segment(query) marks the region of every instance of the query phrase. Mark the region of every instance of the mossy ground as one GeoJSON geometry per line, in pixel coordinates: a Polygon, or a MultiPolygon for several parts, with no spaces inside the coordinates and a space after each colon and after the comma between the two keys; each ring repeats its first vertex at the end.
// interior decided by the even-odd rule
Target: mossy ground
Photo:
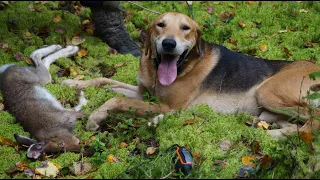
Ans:
{"type": "MultiPolygon", "coordinates": [[[[102,139],[109,147],[99,156],[82,159],[93,163],[101,159],[101,164],[94,167],[94,171],[84,176],[74,176],[68,173],[64,178],[160,178],[166,176],[173,167],[170,154],[164,152],[172,143],[185,146],[194,153],[201,154],[199,166],[194,169],[188,177],[199,178],[235,178],[239,169],[242,165],[241,157],[251,155],[250,147],[242,141],[244,136],[248,142],[259,141],[262,154],[271,156],[276,162],[275,167],[269,170],[260,170],[255,177],[262,178],[320,178],[320,166],[318,162],[320,157],[319,135],[315,134],[313,145],[314,153],[310,155],[307,145],[294,135],[282,141],[278,141],[268,136],[264,130],[246,127],[245,122],[253,118],[244,114],[226,116],[217,114],[205,105],[196,106],[190,110],[168,113],[157,129],[147,129],[145,123],[139,127],[133,128],[125,134],[118,126],[113,125],[117,130],[112,133],[105,132],[97,134],[85,131],[85,126],[88,116],[106,101],[112,97],[121,95],[105,90],[105,88],[89,87],[84,89],[85,95],[89,102],[82,110],[87,114],[82,120],[78,121],[74,132],[81,140],[86,141],[93,135],[102,139]],[[143,154],[148,146],[142,142],[150,138],[156,139],[159,144],[159,155],[149,162],[142,156],[127,156],[138,146],[143,154]],[[218,145],[225,140],[231,141],[231,148],[224,152],[218,145]],[[215,160],[226,160],[226,167],[213,170],[215,160]],[[117,163],[108,162],[106,157],[111,154],[116,155],[121,161],[117,163]],[[196,119],[196,124],[184,125],[185,120],[196,119]],[[137,167],[127,174],[123,173],[129,165],[137,167]],[[124,141],[130,144],[125,148],[120,148],[119,143],[124,141]],[[132,139],[132,133],[136,133],[135,137],[139,138],[132,139]]],[[[320,23],[320,2],[255,2],[242,2],[193,2],[192,6],[195,19],[199,24],[202,30],[204,40],[224,45],[229,48],[243,53],[269,59],[304,60],[315,60],[319,63],[320,56],[319,51],[320,31],[317,30],[320,23]],[[222,11],[234,12],[233,17],[225,22],[220,20],[222,11]],[[267,50],[259,48],[261,44],[266,44],[267,50]],[[243,21],[245,28],[238,25],[239,20],[243,21]],[[206,9],[213,7],[212,13],[206,9]]],[[[0,43],[8,43],[8,48],[0,48],[0,65],[9,63],[21,65],[29,65],[24,61],[17,61],[14,57],[15,53],[20,52],[27,57],[36,49],[40,48],[44,45],[59,44],[66,45],[66,39],[79,35],[87,40],[78,46],[87,50],[88,54],[83,57],[61,58],[50,67],[50,72],[53,78],[52,83],[44,86],[68,108],[77,103],[76,89],[58,84],[63,80],[76,77],[71,73],[69,77],[57,75],[60,71],[70,67],[76,67],[78,75],[83,75],[84,79],[90,79],[103,76],[100,64],[111,66],[120,62],[126,63],[117,69],[112,79],[135,85],[139,59],[130,55],[110,54],[108,45],[92,35],[82,30],[81,22],[91,17],[90,9],[86,8],[77,14],[61,10],[58,2],[36,3],[32,1],[16,2],[7,4],[0,12],[0,43]],[[28,7],[31,3],[37,8],[42,8],[41,11],[31,11],[28,7]],[[53,20],[59,14],[63,19],[55,24],[53,20]],[[54,31],[61,27],[66,31],[62,34],[54,31]],[[39,32],[44,27],[47,36],[42,36],[39,32]]],[[[120,3],[127,9],[126,26],[132,38],[142,45],[140,34],[157,15],[125,2],[120,3]]],[[[16,152],[12,147],[0,146],[0,178],[10,178],[4,171],[19,161],[27,162],[33,167],[40,163],[27,160],[24,151],[16,152]]],[[[14,140],[13,133],[29,136],[8,112],[2,110],[0,114],[0,137],[14,140]]],[[[150,2],[135,2],[145,7],[162,13],[170,11],[177,11],[190,15],[188,7],[184,1],[162,2],[150,2]]],[[[75,162],[81,160],[81,156],[75,153],[62,153],[58,158],[48,158],[64,167],[69,167],[75,162]]],[[[13,177],[27,178],[21,172],[13,177]]],[[[178,177],[182,174],[174,173],[171,177],[178,177]]],[[[112,116],[108,122],[112,123],[112,116]]]]}

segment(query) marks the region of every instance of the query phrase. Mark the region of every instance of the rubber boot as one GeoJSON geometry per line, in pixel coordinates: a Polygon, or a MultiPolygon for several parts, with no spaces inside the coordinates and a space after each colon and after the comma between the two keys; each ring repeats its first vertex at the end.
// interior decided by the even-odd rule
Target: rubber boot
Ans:
{"type": "Polygon", "coordinates": [[[82,5],[90,7],[92,14],[92,18],[95,25],[95,32],[96,36],[100,38],[105,42],[111,47],[115,49],[122,54],[127,54],[129,53],[135,56],[141,56],[141,51],[137,44],[134,42],[128,33],[124,25],[124,21],[119,9],[120,1],[80,1],[82,5]]]}

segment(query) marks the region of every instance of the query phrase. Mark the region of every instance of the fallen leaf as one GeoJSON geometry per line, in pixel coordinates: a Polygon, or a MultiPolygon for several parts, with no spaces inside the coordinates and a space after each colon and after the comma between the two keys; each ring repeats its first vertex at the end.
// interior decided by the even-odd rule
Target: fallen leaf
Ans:
{"type": "Polygon", "coordinates": [[[8,43],[0,43],[0,49],[4,49],[8,48],[8,43]]]}
{"type": "Polygon", "coordinates": [[[225,168],[226,166],[226,160],[225,159],[223,160],[216,160],[214,161],[212,170],[214,171],[218,168],[225,168]]]}
{"type": "Polygon", "coordinates": [[[84,25],[90,23],[90,20],[84,20],[83,22],[82,20],[82,25],[84,25]]]}
{"type": "Polygon", "coordinates": [[[59,168],[53,163],[49,161],[43,161],[41,167],[37,167],[35,170],[36,174],[38,174],[49,177],[55,177],[57,176],[59,172],[59,168]]]}
{"type": "Polygon", "coordinates": [[[118,68],[124,66],[126,66],[128,64],[124,62],[119,62],[115,64],[114,67],[114,68],[118,68]]]}
{"type": "Polygon", "coordinates": [[[198,122],[200,120],[196,119],[189,119],[191,120],[187,120],[183,122],[183,125],[190,125],[198,122]]]}
{"type": "Polygon", "coordinates": [[[86,40],[84,38],[77,36],[76,36],[72,38],[71,43],[74,45],[78,45],[84,42],[86,40]]]}
{"type": "Polygon", "coordinates": [[[304,13],[308,13],[308,10],[306,9],[300,9],[299,12],[304,13]]]}
{"type": "Polygon", "coordinates": [[[70,72],[71,75],[71,72],[74,76],[78,75],[78,68],[76,67],[71,67],[69,68],[70,72]]]}
{"type": "Polygon", "coordinates": [[[234,12],[230,12],[222,11],[219,16],[219,19],[223,22],[227,22],[233,19],[233,15],[236,14],[234,12]]]}
{"type": "Polygon", "coordinates": [[[62,18],[61,19],[61,15],[57,14],[59,15],[57,15],[53,18],[53,22],[56,23],[61,22],[62,18]]]}
{"type": "Polygon", "coordinates": [[[23,171],[27,168],[29,168],[27,163],[23,162],[19,162],[17,163],[16,164],[16,169],[19,171],[23,171]]]}
{"type": "Polygon", "coordinates": [[[43,8],[41,7],[36,7],[35,10],[39,12],[42,12],[43,10],[43,8]]]}
{"type": "Polygon", "coordinates": [[[7,5],[9,4],[9,1],[0,1],[3,3],[7,5]]]}
{"type": "Polygon", "coordinates": [[[299,135],[300,137],[306,144],[310,144],[314,138],[313,134],[310,132],[301,131],[300,133],[299,131],[299,135]]]}
{"type": "Polygon", "coordinates": [[[108,155],[107,160],[108,158],[108,162],[112,163],[115,162],[119,162],[119,160],[116,156],[112,155],[108,155]]]}
{"type": "Polygon", "coordinates": [[[24,33],[24,39],[31,39],[32,34],[31,33],[27,31],[27,32],[24,33]]]}
{"type": "Polygon", "coordinates": [[[266,155],[264,155],[261,159],[261,163],[264,168],[268,168],[271,167],[273,160],[270,156],[266,155]]]}
{"type": "Polygon", "coordinates": [[[24,56],[25,55],[20,52],[18,52],[14,54],[14,58],[18,61],[25,61],[27,58],[24,56]]]}
{"type": "Polygon", "coordinates": [[[66,32],[65,28],[61,27],[57,27],[55,30],[55,32],[61,34],[65,34],[66,32]]]}
{"type": "Polygon", "coordinates": [[[74,174],[77,176],[81,176],[86,174],[91,171],[92,167],[93,166],[89,163],[85,162],[74,162],[72,167],[71,170],[73,173],[74,174]]]}
{"type": "Polygon", "coordinates": [[[109,47],[109,54],[112,54],[117,55],[118,53],[118,51],[116,49],[109,47]]]}
{"type": "Polygon", "coordinates": [[[29,11],[35,11],[34,4],[29,4],[28,7],[29,11]]]}
{"type": "Polygon", "coordinates": [[[236,46],[237,46],[238,42],[237,40],[232,40],[232,38],[228,38],[228,42],[236,46]]]}
{"type": "Polygon", "coordinates": [[[245,4],[250,5],[252,5],[256,2],[252,1],[246,1],[245,4]]]}
{"type": "Polygon", "coordinates": [[[223,151],[227,151],[230,147],[231,146],[231,142],[229,140],[226,140],[222,141],[219,145],[219,146],[223,151]]]}
{"type": "Polygon", "coordinates": [[[246,26],[244,22],[242,21],[244,20],[239,20],[238,23],[239,26],[243,28],[246,26]]]}
{"type": "Polygon", "coordinates": [[[33,61],[29,58],[30,59],[26,59],[26,63],[30,65],[34,65],[33,61]]]}
{"type": "Polygon", "coordinates": [[[229,7],[235,9],[233,8],[237,8],[232,4],[228,4],[229,7]]]}
{"type": "Polygon", "coordinates": [[[255,38],[259,36],[258,35],[257,33],[251,33],[250,36],[251,38],[255,38]]]}
{"type": "Polygon", "coordinates": [[[289,49],[285,47],[284,49],[283,47],[283,52],[284,52],[283,56],[287,58],[289,58],[291,55],[292,57],[292,55],[289,50],[289,49]]]}
{"type": "Polygon", "coordinates": [[[77,54],[79,57],[83,57],[87,55],[88,53],[86,49],[81,49],[81,50],[77,52],[77,54]]]}
{"type": "Polygon", "coordinates": [[[153,147],[148,147],[146,151],[147,156],[148,155],[152,155],[156,152],[157,148],[153,147]]]}
{"type": "MultiPolygon", "coordinates": [[[[268,130],[268,129],[270,125],[265,121],[260,121],[259,123],[258,121],[257,127],[259,128],[263,128],[264,130],[268,130]]],[[[261,45],[263,45],[267,46],[265,44],[261,44],[260,46],[260,50],[263,52],[265,52],[267,48],[268,47],[264,47],[261,45]]]]}
{"type": "Polygon", "coordinates": [[[211,6],[206,9],[206,10],[208,14],[213,14],[215,11],[213,7],[211,6]]]}
{"type": "Polygon", "coordinates": [[[280,33],[284,33],[288,31],[286,30],[282,30],[278,31],[280,33]]]}
{"type": "Polygon", "coordinates": [[[255,164],[256,156],[244,156],[243,155],[242,160],[243,165],[248,166],[256,167],[255,166],[255,164]]]}
{"type": "Polygon", "coordinates": [[[128,143],[122,142],[121,141],[120,145],[121,148],[125,148],[128,147],[128,143]]]}
{"type": "Polygon", "coordinates": [[[250,144],[251,152],[255,154],[258,154],[260,151],[260,146],[259,142],[255,140],[256,141],[254,141],[250,144]]]}

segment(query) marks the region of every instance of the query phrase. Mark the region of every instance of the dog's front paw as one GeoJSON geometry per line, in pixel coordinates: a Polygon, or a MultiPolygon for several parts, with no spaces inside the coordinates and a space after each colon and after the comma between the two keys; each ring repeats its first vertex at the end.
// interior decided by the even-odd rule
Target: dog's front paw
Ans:
{"type": "Polygon", "coordinates": [[[147,125],[149,126],[147,127],[153,127],[151,126],[156,127],[157,127],[158,123],[164,118],[164,115],[163,114],[159,114],[159,115],[154,117],[154,118],[151,119],[151,121],[149,121],[147,125]]]}
{"type": "Polygon", "coordinates": [[[90,121],[90,119],[87,123],[86,128],[87,131],[96,131],[100,126],[94,121],[90,121]]]}

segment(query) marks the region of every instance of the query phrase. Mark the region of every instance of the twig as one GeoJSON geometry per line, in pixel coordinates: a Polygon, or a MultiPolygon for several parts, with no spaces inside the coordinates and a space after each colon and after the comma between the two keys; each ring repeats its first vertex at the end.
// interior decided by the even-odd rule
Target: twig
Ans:
{"type": "Polygon", "coordinates": [[[188,2],[187,0],[186,3],[188,5],[189,9],[192,19],[194,19],[194,14],[192,8],[188,2]]]}
{"type": "Polygon", "coordinates": [[[150,11],[148,12],[152,12],[156,14],[162,14],[160,12],[154,11],[146,8],[131,1],[126,1],[129,3],[140,7],[144,9],[145,10],[150,11]]]}
{"type": "Polygon", "coordinates": [[[160,178],[161,179],[165,179],[172,175],[175,171],[175,169],[172,169],[170,173],[169,174],[165,176],[160,178]]]}

